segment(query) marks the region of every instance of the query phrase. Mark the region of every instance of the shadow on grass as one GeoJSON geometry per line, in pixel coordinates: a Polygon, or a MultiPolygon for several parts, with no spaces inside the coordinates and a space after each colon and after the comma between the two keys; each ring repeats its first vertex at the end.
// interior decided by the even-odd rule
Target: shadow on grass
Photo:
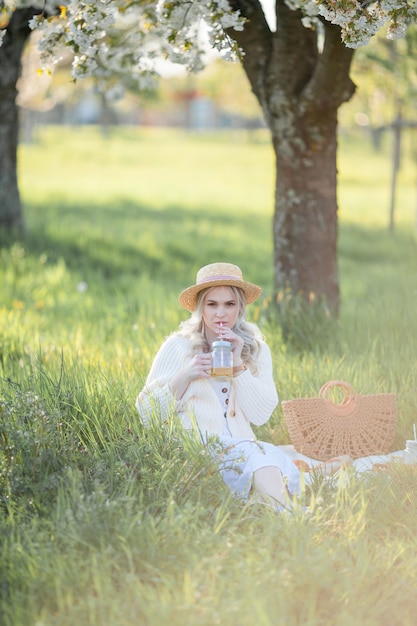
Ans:
{"type": "Polygon", "coordinates": [[[355,224],[344,224],[340,227],[339,248],[339,258],[357,263],[365,267],[369,264],[379,263],[400,264],[417,258],[417,233],[404,228],[398,228],[392,232],[379,227],[362,226],[355,224]]]}
{"type": "MultiPolygon", "coordinates": [[[[44,254],[50,264],[63,259],[67,268],[90,280],[96,276],[107,281],[117,281],[122,276],[135,278],[145,274],[153,281],[180,287],[201,265],[218,260],[227,260],[239,264],[253,281],[272,289],[273,263],[272,222],[268,216],[251,213],[234,213],[197,206],[193,209],[172,205],[158,209],[138,204],[128,199],[121,198],[108,204],[88,204],[53,202],[42,205],[30,204],[26,207],[27,231],[19,241],[26,253],[38,258],[44,254]]],[[[393,233],[366,225],[342,223],[340,227],[339,246],[339,259],[343,276],[349,280],[357,273],[363,275],[376,266],[399,270],[417,259],[417,246],[415,233],[399,228],[393,233]]],[[[14,241],[3,239],[3,246],[9,246],[14,241]]]]}
{"type": "Polygon", "coordinates": [[[174,280],[179,276],[181,283],[201,265],[215,260],[228,259],[248,267],[248,257],[257,260],[250,276],[254,280],[268,280],[272,272],[272,262],[264,239],[269,236],[270,228],[268,217],[252,214],[228,214],[220,210],[210,211],[197,207],[193,210],[175,206],[167,206],[161,209],[154,209],[124,199],[108,204],[95,205],[51,203],[45,206],[27,205],[27,231],[19,241],[27,253],[36,257],[46,255],[49,263],[63,259],[68,269],[85,274],[97,273],[105,279],[117,279],[121,273],[136,276],[145,272],[152,279],[165,281],[174,280]]]}

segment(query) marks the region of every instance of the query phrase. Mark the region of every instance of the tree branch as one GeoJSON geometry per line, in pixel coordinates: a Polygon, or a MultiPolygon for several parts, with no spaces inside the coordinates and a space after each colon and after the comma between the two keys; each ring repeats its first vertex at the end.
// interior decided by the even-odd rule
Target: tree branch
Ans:
{"type": "Polygon", "coordinates": [[[317,32],[307,28],[302,24],[302,11],[290,9],[284,0],[276,0],[277,29],[274,36],[273,57],[272,61],[273,65],[270,70],[270,81],[275,84],[278,79],[280,85],[284,87],[285,91],[288,95],[299,95],[312,78],[318,55],[317,42],[317,32]]]}
{"type": "Polygon", "coordinates": [[[343,103],[348,101],[352,96],[355,90],[355,85],[349,75],[350,67],[354,53],[354,49],[348,47],[342,42],[341,35],[341,31],[339,27],[324,21],[324,29],[325,35],[323,49],[319,57],[313,77],[304,93],[304,98],[324,110],[329,108],[336,109],[343,103]]]}
{"type": "Polygon", "coordinates": [[[236,31],[230,28],[227,32],[230,37],[235,40],[243,52],[242,63],[255,95],[261,103],[265,101],[265,75],[266,67],[271,57],[272,45],[272,34],[267,22],[261,5],[259,0],[228,0],[233,10],[238,11],[247,20],[242,31],[236,31]]]}

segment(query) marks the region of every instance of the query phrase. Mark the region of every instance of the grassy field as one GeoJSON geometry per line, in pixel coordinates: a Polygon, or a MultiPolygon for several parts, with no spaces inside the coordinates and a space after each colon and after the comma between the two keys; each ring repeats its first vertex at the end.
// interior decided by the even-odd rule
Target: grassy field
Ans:
{"type": "MultiPolygon", "coordinates": [[[[19,165],[28,234],[0,248],[0,623],[5,626],[127,626],[135,625],[206,626],[414,626],[417,609],[417,470],[395,466],[390,473],[376,472],[359,480],[352,475],[347,484],[318,482],[305,496],[313,513],[285,517],[234,502],[199,447],[175,430],[142,429],[133,404],[161,341],[185,317],[176,297],[204,263],[222,259],[240,264],[249,279],[264,286],[264,297],[248,311],[261,326],[272,349],[275,378],[281,399],[315,395],[326,379],[348,379],[359,393],[396,392],[398,404],[397,434],[392,449],[402,449],[417,420],[417,270],[415,165],[406,155],[400,171],[395,231],[388,233],[390,170],[388,139],[377,154],[367,138],[354,133],[341,133],[339,167],[341,316],[328,333],[310,317],[294,321],[294,330],[304,350],[283,342],[281,329],[268,314],[267,304],[272,284],[273,154],[264,133],[208,135],[149,129],[116,129],[106,139],[94,128],[40,129],[37,143],[21,147],[19,165]]],[[[289,442],[280,406],[267,425],[258,430],[259,436],[278,444],[289,442]]]]}

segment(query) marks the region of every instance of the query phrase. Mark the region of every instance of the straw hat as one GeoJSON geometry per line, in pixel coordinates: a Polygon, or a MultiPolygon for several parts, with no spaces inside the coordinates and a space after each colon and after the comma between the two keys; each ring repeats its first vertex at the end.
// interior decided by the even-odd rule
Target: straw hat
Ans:
{"type": "Polygon", "coordinates": [[[191,312],[195,310],[197,297],[198,293],[203,290],[217,286],[234,286],[244,290],[247,305],[253,302],[261,295],[261,287],[243,280],[242,273],[239,267],[235,265],[227,263],[213,263],[203,267],[198,271],[196,279],[196,284],[185,289],[179,296],[179,301],[182,306],[191,312]]]}

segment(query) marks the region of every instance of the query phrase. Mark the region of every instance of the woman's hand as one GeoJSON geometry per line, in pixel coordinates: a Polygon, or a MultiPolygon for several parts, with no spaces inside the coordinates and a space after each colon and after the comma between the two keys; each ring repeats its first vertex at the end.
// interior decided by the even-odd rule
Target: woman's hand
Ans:
{"type": "Polygon", "coordinates": [[[187,378],[189,382],[196,379],[201,378],[209,378],[211,373],[211,353],[199,353],[194,356],[184,369],[183,371],[187,378]]]}
{"type": "Polygon", "coordinates": [[[241,353],[243,348],[244,342],[243,338],[235,333],[230,329],[226,327],[222,327],[219,331],[218,335],[219,339],[224,340],[231,342],[232,346],[233,357],[233,361],[235,365],[240,365],[241,359],[241,353]]]}
{"type": "Polygon", "coordinates": [[[211,374],[211,353],[199,353],[194,356],[180,372],[174,376],[171,382],[171,391],[176,396],[177,400],[181,399],[190,383],[194,380],[201,378],[209,378],[211,374]]]}

